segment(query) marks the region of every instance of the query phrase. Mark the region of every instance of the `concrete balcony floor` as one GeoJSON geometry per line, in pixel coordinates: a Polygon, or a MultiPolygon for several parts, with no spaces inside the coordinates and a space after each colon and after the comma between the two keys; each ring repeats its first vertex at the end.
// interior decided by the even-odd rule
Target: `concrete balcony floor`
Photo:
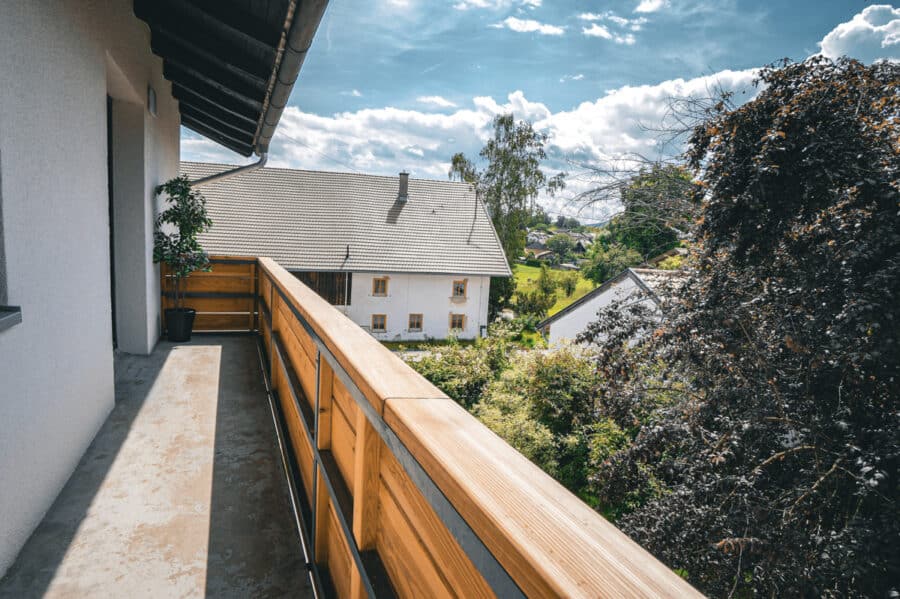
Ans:
{"type": "Polygon", "coordinates": [[[151,356],[116,355],[116,406],[80,462],[73,475],[0,584],[0,597],[156,597],[312,597],[292,517],[273,427],[260,374],[255,338],[247,336],[198,336],[189,344],[160,343],[151,356]]]}

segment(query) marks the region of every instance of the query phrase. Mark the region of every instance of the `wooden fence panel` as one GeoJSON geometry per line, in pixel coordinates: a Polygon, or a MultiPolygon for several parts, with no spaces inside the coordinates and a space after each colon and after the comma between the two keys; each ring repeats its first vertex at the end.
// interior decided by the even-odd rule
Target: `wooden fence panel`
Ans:
{"type": "MultiPolygon", "coordinates": [[[[257,282],[255,260],[244,257],[211,256],[211,272],[198,271],[183,279],[180,292],[184,292],[184,306],[198,311],[193,327],[196,332],[227,332],[254,331],[258,326],[256,310],[257,282]]],[[[170,270],[166,265],[161,265],[162,311],[175,307],[175,282],[170,270]]],[[[165,333],[165,318],[162,318],[162,326],[165,333]]]]}

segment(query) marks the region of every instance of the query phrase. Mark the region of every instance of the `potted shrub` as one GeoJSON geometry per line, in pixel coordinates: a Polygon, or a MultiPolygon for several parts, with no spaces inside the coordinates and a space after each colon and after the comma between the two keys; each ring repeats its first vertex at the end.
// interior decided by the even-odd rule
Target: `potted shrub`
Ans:
{"type": "Polygon", "coordinates": [[[208,255],[202,250],[196,236],[209,229],[212,223],[207,215],[205,200],[199,192],[192,188],[189,180],[185,177],[177,177],[157,187],[156,196],[165,193],[168,199],[168,206],[156,218],[155,225],[153,258],[155,263],[166,263],[174,277],[174,308],[166,309],[164,317],[169,341],[190,341],[196,310],[184,306],[185,283],[183,279],[198,270],[211,271],[208,255]]]}

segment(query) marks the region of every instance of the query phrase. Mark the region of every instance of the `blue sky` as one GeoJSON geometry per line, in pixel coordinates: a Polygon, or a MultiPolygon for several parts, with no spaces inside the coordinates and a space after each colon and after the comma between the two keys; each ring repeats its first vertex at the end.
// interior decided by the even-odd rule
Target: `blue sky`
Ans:
{"type": "MultiPolygon", "coordinates": [[[[668,152],[647,129],[662,121],[671,96],[706,95],[713,86],[737,90],[739,99],[752,97],[753,69],[780,58],[802,59],[818,52],[831,56],[849,54],[868,63],[879,58],[900,59],[900,7],[856,1],[620,0],[610,1],[536,0],[331,0],[271,148],[270,164],[297,168],[391,174],[407,168],[415,178],[445,178],[450,156],[458,150],[475,156],[489,132],[493,115],[511,110],[549,135],[547,170],[570,172],[568,191],[543,203],[553,212],[575,213],[572,198],[592,184],[583,167],[632,151],[652,155],[668,152]]],[[[184,129],[182,158],[240,164],[247,161],[184,129]]]]}

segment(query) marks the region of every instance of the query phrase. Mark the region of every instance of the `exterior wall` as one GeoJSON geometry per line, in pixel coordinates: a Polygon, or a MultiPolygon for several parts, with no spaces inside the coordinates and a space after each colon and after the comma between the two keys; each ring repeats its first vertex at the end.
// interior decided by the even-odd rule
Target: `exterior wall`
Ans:
{"type": "Polygon", "coordinates": [[[32,0],[0,3],[0,177],[9,304],[22,306],[22,323],[0,333],[0,571],[1,576],[55,498],[114,404],[107,168],[106,95],[114,97],[114,131],[119,116],[128,121],[127,128],[117,131],[119,147],[129,149],[117,163],[129,166],[116,173],[116,260],[119,274],[120,348],[147,353],[156,342],[159,305],[156,270],[149,261],[153,186],[177,174],[179,155],[179,118],[158,59],[150,54],[148,28],[133,16],[131,0],[32,0]],[[157,91],[158,117],[149,116],[144,105],[148,84],[157,91]]]}
{"type": "Polygon", "coordinates": [[[339,307],[355,322],[370,332],[372,314],[385,314],[387,330],[383,333],[372,333],[381,341],[440,339],[448,338],[451,313],[465,314],[466,328],[456,336],[461,339],[472,339],[480,336],[482,327],[487,325],[490,277],[482,276],[373,273],[353,273],[351,303],[350,307],[339,307]],[[451,299],[453,280],[467,279],[467,298],[463,301],[451,299]],[[387,297],[376,297],[372,295],[373,278],[389,277],[387,297]],[[423,332],[411,332],[407,329],[409,313],[423,313],[423,332]]]}
{"type": "MultiPolygon", "coordinates": [[[[579,333],[584,331],[591,322],[595,321],[599,310],[616,300],[624,298],[639,290],[638,284],[629,275],[613,284],[607,289],[599,293],[579,306],[550,324],[547,339],[551,346],[566,342],[573,342],[579,333]]],[[[648,298],[646,301],[651,302],[648,298]]]]}

